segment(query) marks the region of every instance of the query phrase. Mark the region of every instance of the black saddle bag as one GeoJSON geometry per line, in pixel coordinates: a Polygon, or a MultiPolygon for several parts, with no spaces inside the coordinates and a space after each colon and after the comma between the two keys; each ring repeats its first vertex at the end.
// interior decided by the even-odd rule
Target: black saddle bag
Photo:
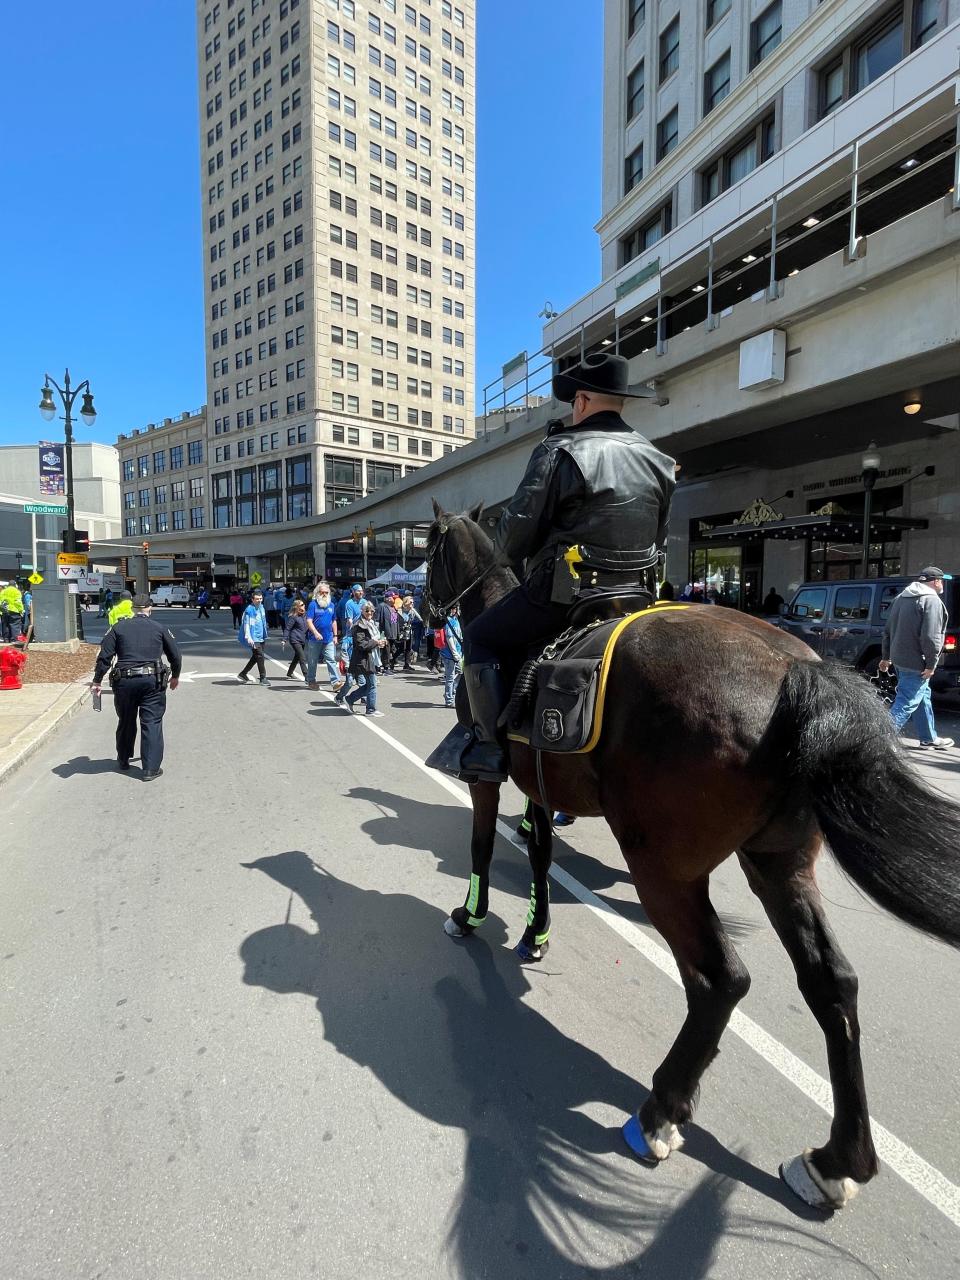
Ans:
{"type": "Polygon", "coordinates": [[[555,663],[548,661],[541,663],[537,673],[538,691],[530,741],[531,748],[549,752],[567,752],[581,750],[589,740],[593,724],[594,709],[599,683],[596,676],[602,658],[596,656],[583,659],[568,659],[555,663]]]}

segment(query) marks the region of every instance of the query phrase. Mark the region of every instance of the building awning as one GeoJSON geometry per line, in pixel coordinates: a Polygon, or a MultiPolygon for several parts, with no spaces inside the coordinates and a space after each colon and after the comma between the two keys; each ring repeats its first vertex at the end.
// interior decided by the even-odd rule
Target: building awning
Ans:
{"type": "MultiPolygon", "coordinates": [[[[863,543],[863,517],[859,515],[821,514],[810,514],[757,523],[736,523],[700,529],[699,538],[703,540],[724,540],[770,538],[789,540],[817,539],[836,542],[863,543]]],[[[922,530],[930,527],[927,519],[876,515],[870,519],[870,541],[883,541],[889,535],[911,530],[922,530]]]]}

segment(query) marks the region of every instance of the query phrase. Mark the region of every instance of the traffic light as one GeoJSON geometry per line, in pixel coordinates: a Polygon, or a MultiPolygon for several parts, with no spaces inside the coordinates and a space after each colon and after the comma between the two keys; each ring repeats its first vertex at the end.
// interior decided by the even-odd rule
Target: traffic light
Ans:
{"type": "Polygon", "coordinates": [[[141,543],[143,555],[149,552],[150,545],[149,541],[145,540],[141,543]]]}
{"type": "MultiPolygon", "coordinates": [[[[88,531],[75,530],[74,534],[75,548],[76,551],[85,553],[89,552],[90,546],[90,539],[88,531]]],[[[69,550],[69,535],[68,530],[63,530],[61,536],[62,548],[65,553],[69,550]]]]}

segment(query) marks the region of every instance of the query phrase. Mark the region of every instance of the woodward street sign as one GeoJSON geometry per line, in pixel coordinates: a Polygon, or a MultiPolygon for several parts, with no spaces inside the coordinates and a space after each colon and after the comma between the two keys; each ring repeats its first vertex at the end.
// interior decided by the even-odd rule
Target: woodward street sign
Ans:
{"type": "Polygon", "coordinates": [[[68,513],[67,505],[36,503],[23,504],[23,510],[25,514],[40,515],[57,515],[66,516],[68,513]]]}

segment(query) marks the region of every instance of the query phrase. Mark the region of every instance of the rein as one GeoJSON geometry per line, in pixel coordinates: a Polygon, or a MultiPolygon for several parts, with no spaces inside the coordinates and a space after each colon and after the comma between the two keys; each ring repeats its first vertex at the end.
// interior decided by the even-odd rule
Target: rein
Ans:
{"type": "Polygon", "coordinates": [[[440,536],[434,548],[427,556],[428,565],[427,604],[429,612],[436,614],[447,613],[474,589],[482,583],[497,566],[495,559],[472,581],[462,590],[451,599],[445,602],[438,601],[430,589],[430,581],[432,577],[433,562],[445,544],[445,538],[448,526],[443,524],[440,531],[440,536]]]}

